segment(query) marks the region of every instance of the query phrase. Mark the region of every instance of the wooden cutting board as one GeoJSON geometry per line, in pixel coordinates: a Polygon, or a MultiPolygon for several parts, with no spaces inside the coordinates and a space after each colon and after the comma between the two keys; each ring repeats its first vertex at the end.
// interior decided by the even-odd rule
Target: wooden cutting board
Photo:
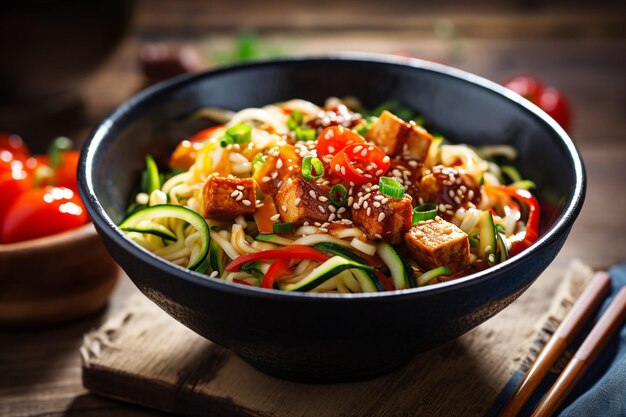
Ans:
{"type": "Polygon", "coordinates": [[[592,270],[575,261],[567,271],[556,272],[564,275],[559,289],[554,296],[551,309],[540,323],[530,321],[524,313],[524,303],[515,303],[496,317],[461,337],[438,348],[422,354],[402,369],[376,379],[357,383],[317,385],[294,383],[268,376],[256,370],[229,351],[201,337],[177,322],[141,295],[133,298],[125,310],[98,329],[86,334],[81,351],[83,362],[83,384],[89,390],[97,394],[154,408],[160,410],[190,416],[370,416],[374,415],[395,416],[423,415],[432,416],[483,416],[514,372],[530,363],[592,275],[592,270]]]}

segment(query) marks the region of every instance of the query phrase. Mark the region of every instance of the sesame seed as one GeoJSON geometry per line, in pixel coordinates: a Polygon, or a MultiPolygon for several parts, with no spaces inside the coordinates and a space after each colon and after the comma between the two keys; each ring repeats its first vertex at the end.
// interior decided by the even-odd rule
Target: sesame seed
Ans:
{"type": "Polygon", "coordinates": [[[454,190],[450,189],[448,193],[448,194],[450,198],[454,198],[455,195],[454,190]]]}
{"type": "Polygon", "coordinates": [[[336,215],[335,213],[331,213],[328,218],[328,221],[333,221],[335,219],[336,215]]]}
{"type": "Polygon", "coordinates": [[[319,222],[314,222],[314,226],[321,227],[321,223],[319,222]]]}
{"type": "Polygon", "coordinates": [[[381,222],[384,220],[385,216],[386,216],[384,212],[381,212],[378,217],[378,221],[381,222]]]}
{"type": "Polygon", "coordinates": [[[280,214],[276,214],[272,216],[269,218],[273,221],[278,221],[280,217],[280,214]]]}
{"type": "Polygon", "coordinates": [[[327,148],[329,152],[329,153],[333,153],[335,152],[335,148],[332,146],[328,146],[327,148]]]}
{"type": "Polygon", "coordinates": [[[289,166],[288,169],[288,171],[293,171],[294,167],[293,166],[289,166]]]}
{"type": "Polygon", "coordinates": [[[318,209],[319,209],[321,213],[325,213],[325,210],[323,206],[319,205],[318,204],[318,209]]]}
{"type": "Polygon", "coordinates": [[[412,167],[416,167],[418,166],[418,162],[414,160],[411,160],[407,163],[412,167]]]}
{"type": "Polygon", "coordinates": [[[469,199],[472,200],[474,197],[474,191],[470,189],[467,194],[469,199]]]}
{"type": "Polygon", "coordinates": [[[341,167],[339,164],[336,164],[334,168],[335,171],[338,172],[340,171],[341,167]]]}
{"type": "Polygon", "coordinates": [[[237,196],[239,193],[240,192],[236,190],[232,192],[230,196],[230,197],[234,197],[233,198],[237,196]]]}
{"type": "Polygon", "coordinates": [[[276,179],[278,175],[278,172],[273,172],[271,176],[272,179],[276,179]]]}
{"type": "Polygon", "coordinates": [[[236,201],[241,201],[243,199],[243,195],[240,191],[236,198],[236,201]]]}
{"type": "Polygon", "coordinates": [[[376,233],[374,236],[379,239],[382,239],[382,236],[380,234],[376,233]]]}
{"type": "Polygon", "coordinates": [[[309,226],[310,223],[307,221],[306,220],[303,224],[303,226],[309,226]]]}
{"type": "Polygon", "coordinates": [[[360,207],[358,203],[354,203],[352,207],[354,207],[352,208],[356,210],[360,209],[360,207]]]}
{"type": "Polygon", "coordinates": [[[375,174],[376,176],[380,176],[385,172],[381,169],[380,169],[376,171],[375,174]]]}
{"type": "Polygon", "coordinates": [[[438,208],[440,210],[438,211],[445,212],[446,210],[446,208],[444,204],[440,204],[438,208]]]}
{"type": "Polygon", "coordinates": [[[367,203],[369,202],[365,201],[363,203],[363,208],[366,209],[367,209],[369,204],[367,203]]]}
{"type": "Polygon", "coordinates": [[[209,277],[214,278],[218,276],[218,271],[212,271],[210,275],[209,276],[209,277]]]}
{"type": "Polygon", "coordinates": [[[361,152],[360,156],[361,154],[361,157],[365,157],[367,155],[368,151],[369,150],[365,149],[361,152]]]}
{"type": "Polygon", "coordinates": [[[301,200],[302,199],[298,197],[298,199],[297,197],[294,201],[294,203],[296,206],[300,204],[301,200]]]}
{"type": "Polygon", "coordinates": [[[390,200],[387,198],[383,198],[383,200],[381,200],[381,204],[385,204],[390,200]]]}
{"type": "Polygon", "coordinates": [[[454,200],[459,206],[461,203],[461,201],[459,197],[457,195],[454,199],[454,200]]]}
{"type": "Polygon", "coordinates": [[[326,139],[330,139],[334,137],[334,133],[333,130],[330,130],[326,133],[325,137],[326,139]]]}
{"type": "Polygon", "coordinates": [[[328,210],[329,208],[330,212],[335,213],[337,210],[334,206],[330,205],[329,204],[328,210]]]}
{"type": "Polygon", "coordinates": [[[361,145],[356,146],[353,150],[353,153],[357,153],[361,151],[363,148],[363,146],[361,145]]]}
{"type": "Polygon", "coordinates": [[[390,162],[390,158],[389,156],[385,156],[382,161],[384,163],[388,163],[390,162]]]}
{"type": "Polygon", "coordinates": [[[287,207],[286,205],[282,205],[281,208],[282,211],[285,212],[287,211],[287,207]]]}
{"type": "Polygon", "coordinates": [[[314,190],[309,190],[309,195],[313,198],[315,199],[317,196],[314,190]]]}
{"type": "Polygon", "coordinates": [[[282,159],[278,159],[276,163],[276,168],[278,169],[282,168],[283,164],[283,163],[282,159]]]}
{"type": "Polygon", "coordinates": [[[241,203],[246,206],[251,206],[251,204],[252,204],[250,200],[244,199],[246,200],[242,200],[241,203]]]}
{"type": "Polygon", "coordinates": [[[269,176],[265,176],[262,178],[262,182],[267,182],[271,181],[271,178],[269,176]]]}
{"type": "Polygon", "coordinates": [[[338,214],[344,213],[346,210],[346,208],[344,207],[340,207],[337,211],[338,214]]]}
{"type": "Polygon", "coordinates": [[[244,187],[243,185],[239,185],[235,188],[237,188],[237,190],[242,191],[244,191],[244,187]]]}
{"type": "Polygon", "coordinates": [[[373,206],[377,208],[381,206],[380,202],[376,201],[373,203],[373,206]]]}
{"type": "Polygon", "coordinates": [[[328,198],[324,196],[319,196],[318,199],[319,201],[324,202],[328,201],[328,198]]]}
{"type": "Polygon", "coordinates": [[[323,233],[327,233],[328,231],[328,229],[323,227],[321,227],[317,230],[319,230],[319,232],[323,233]]]}
{"type": "Polygon", "coordinates": [[[370,216],[371,214],[371,207],[368,207],[366,212],[367,216],[370,216]]]}
{"type": "Polygon", "coordinates": [[[345,176],[346,175],[346,171],[344,166],[341,166],[341,174],[345,176]]]}

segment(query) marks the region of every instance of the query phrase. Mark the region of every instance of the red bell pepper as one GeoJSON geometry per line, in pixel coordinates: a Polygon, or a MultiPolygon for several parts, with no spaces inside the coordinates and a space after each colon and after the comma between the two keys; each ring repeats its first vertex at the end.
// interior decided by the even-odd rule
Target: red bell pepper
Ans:
{"type": "Polygon", "coordinates": [[[288,266],[291,259],[280,259],[272,263],[270,267],[264,276],[262,283],[262,287],[272,289],[276,279],[282,276],[288,275],[292,273],[292,272],[288,266]]]}
{"type": "Polygon", "coordinates": [[[303,245],[290,245],[285,247],[277,249],[273,249],[239,256],[226,267],[226,271],[231,272],[239,271],[242,264],[255,261],[279,259],[308,259],[320,262],[326,261],[330,258],[319,250],[303,245]]]}
{"type": "Polygon", "coordinates": [[[529,211],[526,226],[526,233],[524,239],[514,242],[510,251],[510,255],[512,256],[531,246],[539,237],[540,206],[537,200],[529,191],[508,186],[491,186],[489,188],[507,195],[518,200],[527,205],[529,211]]]}

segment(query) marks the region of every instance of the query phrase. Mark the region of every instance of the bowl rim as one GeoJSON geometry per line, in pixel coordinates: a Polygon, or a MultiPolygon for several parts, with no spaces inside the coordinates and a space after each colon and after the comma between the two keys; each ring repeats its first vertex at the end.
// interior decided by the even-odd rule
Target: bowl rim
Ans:
{"type": "Polygon", "coordinates": [[[79,190],[94,224],[103,233],[142,262],[146,262],[177,279],[183,279],[191,283],[235,295],[302,302],[354,300],[367,300],[390,297],[417,297],[478,285],[484,281],[504,273],[525,260],[537,257],[545,246],[555,242],[562,233],[567,233],[582,208],[586,189],[586,175],[581,156],[572,140],[561,126],[537,106],[516,93],[486,78],[449,66],[422,59],[375,53],[349,52],[283,57],[279,59],[262,59],[226,66],[203,72],[183,75],[152,86],[140,92],[123,103],[101,121],[92,131],[86,141],[79,162],[79,190]],[[215,279],[171,263],[151,253],[126,237],[104,210],[93,190],[93,178],[88,167],[92,166],[97,148],[114,130],[116,123],[123,122],[128,115],[137,111],[138,106],[202,79],[242,70],[247,71],[269,66],[333,61],[356,64],[379,64],[424,70],[465,82],[516,103],[522,110],[532,114],[556,133],[565,148],[574,168],[573,173],[575,185],[564,206],[564,210],[549,229],[529,248],[520,254],[493,267],[454,280],[416,288],[372,293],[339,294],[294,292],[245,286],[215,279]]]}
{"type": "Polygon", "coordinates": [[[54,234],[33,239],[5,244],[0,244],[0,257],[6,254],[13,255],[23,252],[29,252],[43,249],[48,250],[51,248],[58,248],[69,242],[75,242],[89,239],[98,235],[91,221],[78,227],[54,234]]]}

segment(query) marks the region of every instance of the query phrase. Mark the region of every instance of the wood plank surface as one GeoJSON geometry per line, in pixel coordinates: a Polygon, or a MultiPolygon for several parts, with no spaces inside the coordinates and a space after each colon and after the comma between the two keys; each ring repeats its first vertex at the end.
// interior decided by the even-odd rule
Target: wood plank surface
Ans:
{"type": "MultiPolygon", "coordinates": [[[[259,10],[261,2],[246,1],[232,2],[233,6],[216,6],[219,2],[147,0],[139,2],[132,34],[102,68],[89,80],[84,89],[86,111],[81,123],[68,133],[80,139],[109,111],[143,86],[137,58],[137,47],[146,42],[158,40],[190,43],[198,48],[206,68],[214,63],[216,53],[232,48],[234,31],[243,26],[259,29],[263,43],[279,46],[286,53],[319,53],[338,50],[356,50],[387,53],[400,51],[424,58],[439,60],[497,81],[519,72],[532,73],[566,92],[574,110],[574,126],[572,136],[583,155],[589,180],[585,206],[563,249],[547,272],[522,297],[492,320],[502,320],[522,312],[537,321],[548,308],[549,301],[559,282],[559,274],[574,256],[593,266],[607,266],[626,259],[626,217],[622,214],[626,203],[623,180],[626,175],[626,85],[626,48],[623,6],[619,3],[578,2],[567,7],[564,2],[503,2],[493,9],[485,2],[478,2],[475,10],[468,2],[463,7],[448,1],[409,10],[392,3],[383,11],[352,1],[331,13],[328,8],[316,11],[300,8],[304,2],[295,2],[287,24],[285,15],[259,10]],[[448,17],[457,29],[457,39],[453,42],[436,35],[435,20],[448,17]],[[355,24],[345,23],[357,21],[365,15],[370,17],[355,24]]],[[[91,395],[81,386],[79,349],[84,333],[98,326],[123,308],[127,299],[138,291],[124,276],[107,309],[95,315],[66,325],[46,329],[0,330],[0,416],[55,416],[70,415],[93,416],[143,416],[162,415],[157,412],[91,395]]],[[[446,381],[455,390],[462,385],[455,381],[446,381]]]]}

